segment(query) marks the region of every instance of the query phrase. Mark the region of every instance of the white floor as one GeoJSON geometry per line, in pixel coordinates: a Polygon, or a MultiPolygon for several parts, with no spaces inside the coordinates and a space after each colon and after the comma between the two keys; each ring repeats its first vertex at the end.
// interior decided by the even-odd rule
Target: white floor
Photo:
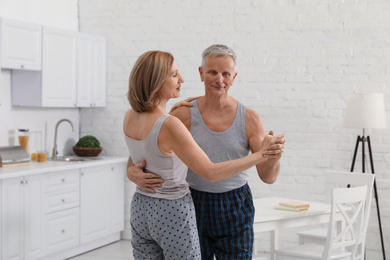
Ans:
{"type": "MultiPolygon", "coordinates": [[[[126,260],[131,260],[133,259],[132,255],[131,242],[127,240],[120,240],[120,241],[108,245],[94,250],[78,256],[68,259],[71,260],[126,260]]],[[[264,259],[264,260],[268,259],[266,254],[261,254],[262,258],[252,258],[255,259],[264,259]]]]}
{"type": "Polygon", "coordinates": [[[119,241],[105,246],[72,258],[69,259],[74,260],[127,260],[131,260],[133,259],[132,254],[131,242],[128,240],[121,240],[119,241]]]}

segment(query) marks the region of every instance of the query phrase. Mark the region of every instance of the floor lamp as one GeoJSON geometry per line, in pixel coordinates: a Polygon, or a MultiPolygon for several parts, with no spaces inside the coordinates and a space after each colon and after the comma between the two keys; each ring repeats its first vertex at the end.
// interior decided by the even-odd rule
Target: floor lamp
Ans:
{"type": "MultiPolygon", "coordinates": [[[[363,135],[357,137],[351,169],[353,173],[358,149],[360,143],[362,144],[361,148],[362,154],[362,172],[364,173],[366,168],[365,163],[365,148],[367,143],[368,147],[368,151],[371,169],[371,173],[374,174],[374,166],[373,162],[370,138],[369,136],[365,136],[365,129],[381,129],[386,128],[386,120],[383,94],[379,93],[352,93],[347,100],[347,105],[344,120],[344,127],[351,128],[358,128],[363,129],[363,135]]],[[[374,180],[374,189],[379,227],[382,249],[383,259],[386,260],[381,221],[381,220],[376,182],[376,177],[374,180]]]]}

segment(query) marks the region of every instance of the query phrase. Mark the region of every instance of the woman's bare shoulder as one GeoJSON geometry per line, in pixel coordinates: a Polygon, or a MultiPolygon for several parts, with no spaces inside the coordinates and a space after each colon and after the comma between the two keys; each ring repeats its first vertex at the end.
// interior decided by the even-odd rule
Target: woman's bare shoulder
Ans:
{"type": "Polygon", "coordinates": [[[183,124],[180,119],[175,116],[169,116],[166,120],[164,124],[168,127],[171,128],[173,128],[183,126],[183,124]]]}

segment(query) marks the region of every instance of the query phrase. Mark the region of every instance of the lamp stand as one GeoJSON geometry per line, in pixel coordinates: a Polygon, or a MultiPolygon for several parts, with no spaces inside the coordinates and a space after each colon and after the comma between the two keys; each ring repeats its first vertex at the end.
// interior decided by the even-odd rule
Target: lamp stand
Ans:
{"type": "MultiPolygon", "coordinates": [[[[354,154],[351,168],[351,172],[353,172],[357,154],[359,143],[362,142],[362,172],[365,173],[365,143],[367,142],[368,146],[369,154],[371,169],[372,174],[375,174],[374,169],[372,154],[371,145],[369,136],[365,137],[365,132],[363,128],[363,135],[362,137],[358,136],[357,139],[354,154]]],[[[384,245],[382,229],[380,212],[379,208],[378,197],[376,182],[376,178],[374,178],[374,197],[375,195],[377,213],[379,226],[381,240],[383,259],[386,260],[385,249],[384,245]]]]}

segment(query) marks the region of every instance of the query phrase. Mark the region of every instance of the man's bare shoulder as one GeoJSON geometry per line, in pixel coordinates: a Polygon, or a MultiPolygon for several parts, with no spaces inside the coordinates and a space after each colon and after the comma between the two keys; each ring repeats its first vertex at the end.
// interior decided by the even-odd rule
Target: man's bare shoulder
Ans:
{"type": "Polygon", "coordinates": [[[191,123],[191,116],[190,107],[185,106],[181,106],[170,113],[171,115],[177,117],[180,121],[184,122],[182,123],[188,128],[186,129],[190,129],[191,123]]]}
{"type": "Polygon", "coordinates": [[[250,108],[246,108],[246,113],[245,120],[246,130],[247,136],[248,138],[254,135],[258,135],[259,134],[263,135],[265,130],[264,127],[262,120],[259,114],[254,110],[250,108]]]}
{"type": "Polygon", "coordinates": [[[171,112],[170,114],[180,119],[180,120],[187,119],[189,116],[190,118],[190,107],[184,106],[182,106],[178,108],[171,112]]]}
{"type": "Polygon", "coordinates": [[[250,108],[246,107],[246,122],[252,122],[252,123],[261,121],[261,118],[259,114],[254,110],[250,108]]]}

